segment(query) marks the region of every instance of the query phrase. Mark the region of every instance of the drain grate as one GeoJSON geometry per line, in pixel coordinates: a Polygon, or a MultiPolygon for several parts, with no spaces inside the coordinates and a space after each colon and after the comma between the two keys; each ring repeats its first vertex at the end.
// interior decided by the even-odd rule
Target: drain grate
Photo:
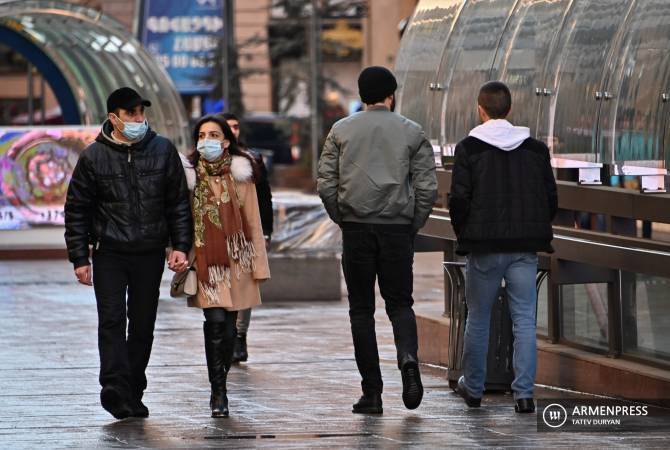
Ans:
{"type": "Polygon", "coordinates": [[[271,439],[286,440],[309,439],[314,439],[346,437],[367,437],[372,436],[372,433],[366,432],[360,432],[356,433],[293,433],[271,434],[267,433],[255,434],[237,434],[229,435],[205,436],[204,439],[209,440],[232,440],[271,439]]]}

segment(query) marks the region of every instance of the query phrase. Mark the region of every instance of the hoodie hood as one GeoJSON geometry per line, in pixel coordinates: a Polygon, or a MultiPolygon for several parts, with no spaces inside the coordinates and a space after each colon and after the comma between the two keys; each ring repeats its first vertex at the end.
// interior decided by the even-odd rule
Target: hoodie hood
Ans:
{"type": "Polygon", "coordinates": [[[511,151],[519,147],[524,141],[530,137],[530,131],[528,127],[515,126],[504,119],[492,119],[474,128],[470,131],[469,135],[505,151],[511,151]]]}
{"type": "Polygon", "coordinates": [[[101,131],[96,138],[96,141],[106,145],[119,151],[126,152],[131,148],[133,150],[140,150],[146,146],[150,140],[156,136],[156,133],[149,127],[144,137],[139,141],[131,143],[127,143],[117,140],[112,135],[113,127],[109,119],[108,119],[103,122],[101,131]]]}

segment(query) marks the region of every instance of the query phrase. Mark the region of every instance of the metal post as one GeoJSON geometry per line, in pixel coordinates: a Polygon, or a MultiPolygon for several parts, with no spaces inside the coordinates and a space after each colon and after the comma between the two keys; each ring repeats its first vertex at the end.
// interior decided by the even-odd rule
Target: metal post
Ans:
{"type": "Polygon", "coordinates": [[[234,0],[223,0],[223,8],[224,30],[223,46],[222,77],[222,96],[224,100],[224,111],[229,111],[230,99],[230,50],[235,41],[234,36],[234,0]]]}
{"type": "Polygon", "coordinates": [[[561,294],[560,285],[554,282],[550,273],[547,279],[548,287],[548,326],[547,337],[549,342],[554,344],[559,342],[561,333],[560,324],[561,311],[560,310],[560,296],[561,294]]]}
{"type": "MultiPolygon", "coordinates": [[[[144,6],[145,0],[136,0],[134,3],[134,10],[132,26],[132,32],[135,37],[141,40],[141,36],[139,35],[140,25],[140,20],[145,21],[146,19],[144,16],[144,6]]],[[[144,25],[141,26],[144,28],[144,25]]]]}
{"type": "Polygon", "coordinates": [[[622,284],[622,271],[617,269],[615,279],[613,283],[608,283],[608,353],[610,357],[617,358],[621,355],[622,349],[622,333],[621,310],[622,284]]]}
{"type": "Polygon", "coordinates": [[[41,108],[41,125],[44,125],[46,120],[46,109],[45,86],[45,79],[43,74],[41,74],[40,79],[40,86],[41,108]]]}
{"type": "Polygon", "coordinates": [[[28,125],[33,125],[34,103],[33,80],[33,69],[31,64],[29,62],[28,66],[27,79],[27,86],[28,96],[27,100],[28,104],[27,103],[28,109],[28,125]]]}
{"type": "Polygon", "coordinates": [[[320,22],[319,17],[320,11],[319,4],[319,0],[311,0],[312,12],[310,19],[310,90],[311,128],[311,153],[312,157],[311,166],[311,171],[313,179],[317,177],[320,136],[320,122],[319,111],[320,85],[319,61],[320,49],[320,22]]]}

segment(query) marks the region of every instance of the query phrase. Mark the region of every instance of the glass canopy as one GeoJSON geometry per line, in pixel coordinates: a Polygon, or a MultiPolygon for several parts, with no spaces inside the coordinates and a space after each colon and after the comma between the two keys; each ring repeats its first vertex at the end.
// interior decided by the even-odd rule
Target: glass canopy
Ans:
{"type": "Polygon", "coordinates": [[[530,127],[534,136],[548,143],[555,158],[573,161],[577,164],[609,164],[616,173],[643,175],[669,166],[670,157],[670,2],[663,0],[514,0],[421,0],[403,38],[396,66],[399,80],[398,111],[422,125],[432,142],[449,147],[462,139],[477,124],[476,97],[480,85],[487,80],[498,79],[508,84],[514,96],[510,121],[530,127]],[[626,173],[626,167],[635,169],[626,173]]]}
{"type": "Polygon", "coordinates": [[[41,72],[59,100],[65,123],[90,125],[101,124],[106,118],[106,97],[114,90],[122,86],[130,86],[153,103],[147,111],[147,117],[152,127],[161,134],[171,139],[178,148],[183,150],[190,145],[190,136],[186,114],[181,100],[168,76],[134,37],[121,25],[97,11],[83,6],[57,1],[20,0],[16,1],[0,1],[0,41],[17,50],[41,72]]]}

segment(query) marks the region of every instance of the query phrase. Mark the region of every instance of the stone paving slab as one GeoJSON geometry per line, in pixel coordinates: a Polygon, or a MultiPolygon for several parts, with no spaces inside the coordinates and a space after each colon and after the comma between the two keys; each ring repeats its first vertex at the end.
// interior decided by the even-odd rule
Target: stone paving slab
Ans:
{"type": "MultiPolygon", "coordinates": [[[[167,299],[167,282],[160,302],[154,348],[148,372],[149,385],[144,399],[151,412],[150,418],[116,421],[99,406],[98,365],[95,304],[92,289],[74,283],[70,265],[63,261],[0,262],[0,283],[4,294],[0,300],[0,449],[72,448],[266,448],[270,449],[415,448],[467,448],[471,447],[522,448],[552,447],[561,448],[667,448],[667,433],[588,434],[584,433],[537,433],[535,415],[514,415],[510,395],[487,396],[480,410],[470,410],[448,387],[441,369],[422,366],[425,394],[421,408],[411,412],[402,406],[400,377],[396,364],[390,324],[379,307],[377,330],[385,384],[383,417],[352,415],[350,405],[360,396],[345,302],[268,304],[254,311],[249,339],[250,361],[232,369],[229,379],[230,419],[210,419],[208,405],[209,394],[203,345],[201,311],[186,308],[182,300],[167,299]]],[[[428,288],[430,297],[440,281],[418,273],[418,300],[428,288]]],[[[540,388],[538,395],[549,397],[561,394],[540,388]]]]}

